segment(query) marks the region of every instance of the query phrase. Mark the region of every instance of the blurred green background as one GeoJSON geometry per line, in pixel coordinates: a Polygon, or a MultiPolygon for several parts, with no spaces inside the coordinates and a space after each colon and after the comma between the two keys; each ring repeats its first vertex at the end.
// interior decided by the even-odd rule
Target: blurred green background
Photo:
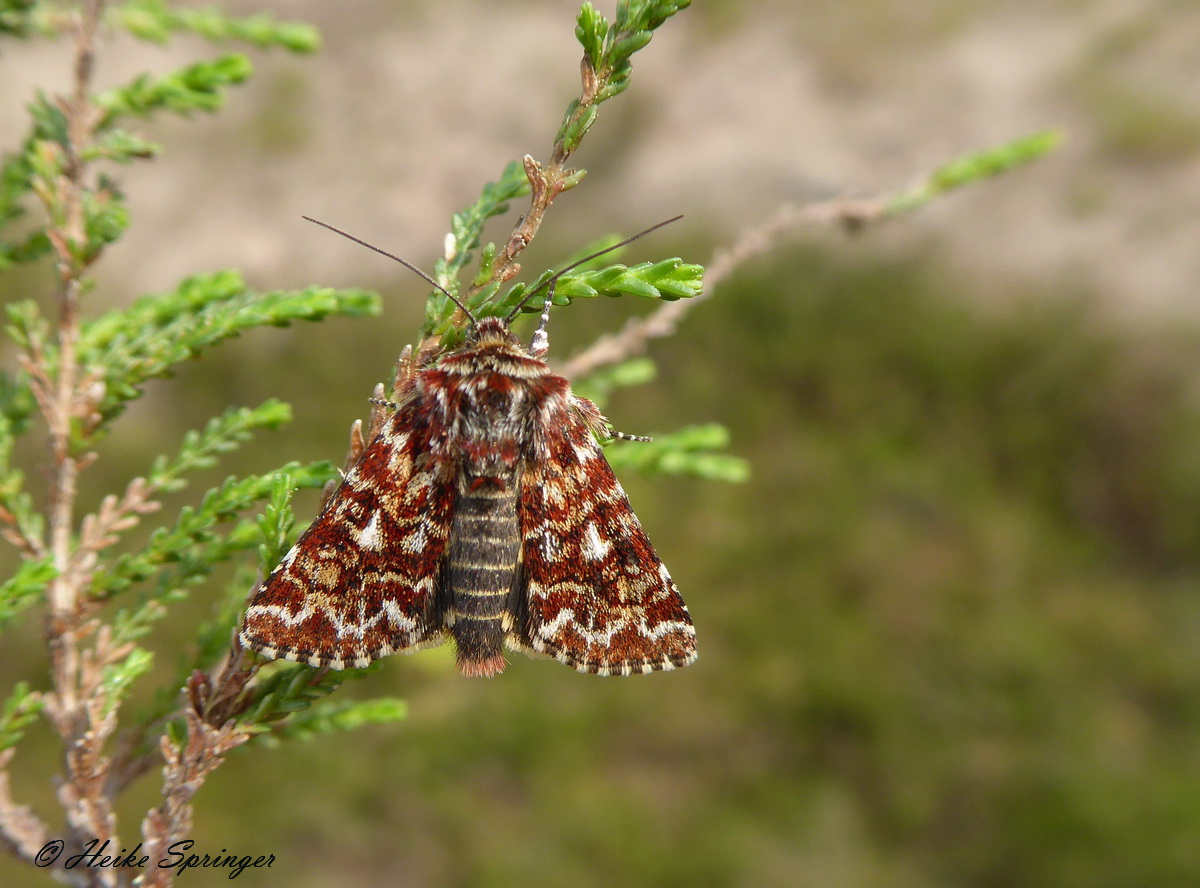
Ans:
{"type": "MultiPolygon", "coordinates": [[[[655,351],[659,380],[615,396],[606,411],[622,431],[651,433],[711,420],[726,424],[754,474],[746,485],[624,476],[634,506],[693,610],[702,655],[687,671],[607,681],[519,657],[493,682],[460,680],[446,649],[397,658],[341,694],[406,697],[406,723],[233,756],[199,792],[193,836],[199,849],[276,854],[274,868],[243,873],[240,884],[458,886],[560,885],[1113,888],[1200,885],[1200,330],[1194,293],[1200,274],[1200,10],[1188,2],[794,2],[698,3],[665,26],[636,61],[631,91],[604,109],[578,160],[591,175],[557,204],[525,267],[538,270],[603,232],[630,232],[681,210],[688,219],[632,249],[630,261],[676,254],[700,262],[781,203],[898,189],[953,156],[1053,124],[1069,130],[1069,145],[1049,160],[855,237],[812,231],[746,266],[655,351]]],[[[321,283],[382,289],[384,317],[254,333],[148,390],[110,437],[84,492],[93,503],[227,405],[288,399],[297,417],[170,501],[166,516],[230,472],[262,471],[286,459],[342,458],[348,427],[419,322],[421,286],[384,261],[297,220],[301,212],[328,219],[429,268],[449,217],[513,156],[544,156],[577,74],[572,2],[306,2],[272,7],[322,26],[327,50],[313,59],[256,56],[260,73],[217,118],[154,126],[167,151],[152,167],[126,173],[135,227],[98,270],[97,305],[124,304],[196,270],[240,266],[260,289],[321,283]]],[[[0,135],[11,145],[29,87],[64,83],[63,47],[32,46],[0,56],[0,135]]],[[[649,306],[628,300],[575,306],[551,323],[551,350],[561,358],[649,306]]],[[[15,794],[58,823],[51,782],[56,752],[45,727],[32,732],[16,763],[15,794]]],[[[184,39],[168,50],[111,45],[100,59],[101,78],[166,67],[210,50],[184,39]]],[[[176,608],[154,641],[164,677],[221,588],[217,583],[176,608]]],[[[0,682],[44,683],[45,659],[34,631],[2,639],[0,682]]],[[[122,835],[131,839],[159,784],[151,774],[122,805],[122,835]]],[[[4,885],[43,885],[40,875],[0,858],[4,885]]],[[[45,270],[15,282],[22,296],[45,287],[45,270]]],[[[222,873],[191,872],[188,884],[224,884],[222,873]]]]}

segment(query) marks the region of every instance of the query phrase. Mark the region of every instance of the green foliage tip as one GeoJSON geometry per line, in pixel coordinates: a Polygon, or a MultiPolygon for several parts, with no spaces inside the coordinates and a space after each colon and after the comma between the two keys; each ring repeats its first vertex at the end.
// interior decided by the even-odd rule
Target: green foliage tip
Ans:
{"type": "Polygon", "coordinates": [[[1066,137],[1061,130],[1046,130],[1023,137],[1006,144],[961,156],[938,168],[921,184],[899,195],[888,203],[886,211],[891,214],[911,211],[950,191],[981,180],[995,176],[1040,158],[1057,149],[1066,137]]]}
{"type": "Polygon", "coordinates": [[[84,365],[103,369],[106,389],[98,411],[107,419],[115,415],[129,401],[140,396],[142,383],[168,374],[176,364],[195,358],[211,347],[248,329],[266,326],[286,326],[296,320],[315,321],[334,314],[352,316],[377,315],[381,305],[377,294],[363,290],[340,290],[314,286],[298,291],[274,291],[259,293],[248,289],[237,271],[225,271],[188,277],[174,292],[145,297],[126,307],[102,315],[84,325],[79,350],[84,365]]]}
{"type": "Polygon", "coordinates": [[[189,31],[213,41],[238,40],[262,48],[277,46],[293,52],[310,53],[320,49],[320,33],[309,24],[294,22],[277,22],[270,14],[262,13],[243,18],[230,17],[216,8],[194,9],[173,9],[163,0],[128,0],[110,11],[109,20],[139,39],[165,45],[172,32],[189,31]]]}
{"type": "Polygon", "coordinates": [[[649,43],[655,30],[667,19],[690,4],[690,0],[620,0],[617,5],[615,20],[611,25],[589,1],[583,4],[577,17],[576,36],[597,76],[598,88],[595,99],[597,104],[615,96],[628,87],[631,70],[630,57],[649,43]]]}
{"type": "Polygon", "coordinates": [[[227,53],[209,61],[198,62],[157,78],[147,74],[138,75],[131,83],[103,91],[95,99],[97,106],[107,114],[100,127],[106,127],[121,116],[148,117],[159,111],[166,110],[186,117],[195,111],[213,112],[223,105],[225,88],[246,80],[254,71],[248,57],[238,53],[227,53]]]}
{"type": "Polygon", "coordinates": [[[14,687],[0,712],[0,752],[13,747],[22,739],[24,732],[38,716],[44,705],[39,695],[31,691],[27,683],[19,682],[14,687]]]}
{"type": "Polygon", "coordinates": [[[667,434],[655,436],[651,442],[630,442],[621,446],[608,447],[605,454],[615,469],[631,468],[656,474],[689,475],[706,479],[740,484],[749,479],[749,464],[743,459],[721,452],[728,447],[730,440],[729,431],[719,424],[704,424],[683,428],[667,434]]]}

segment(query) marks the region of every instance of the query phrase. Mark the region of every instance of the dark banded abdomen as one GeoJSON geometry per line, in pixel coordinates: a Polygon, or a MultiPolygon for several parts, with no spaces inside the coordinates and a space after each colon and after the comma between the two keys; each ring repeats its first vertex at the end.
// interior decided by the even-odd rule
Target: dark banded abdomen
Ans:
{"type": "Polygon", "coordinates": [[[517,517],[517,493],[514,483],[504,478],[468,478],[459,494],[452,521],[447,557],[446,584],[446,622],[457,644],[457,661],[463,675],[490,676],[503,670],[505,663],[502,651],[504,636],[512,624],[510,602],[516,575],[520,544],[517,517]]]}

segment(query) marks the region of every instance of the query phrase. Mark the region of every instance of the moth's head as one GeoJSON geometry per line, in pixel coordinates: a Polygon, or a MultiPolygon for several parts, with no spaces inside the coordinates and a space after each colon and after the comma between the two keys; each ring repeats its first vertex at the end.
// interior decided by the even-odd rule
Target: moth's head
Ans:
{"type": "Polygon", "coordinates": [[[509,328],[505,320],[494,316],[480,319],[472,328],[467,338],[469,343],[477,346],[500,345],[519,346],[519,341],[509,328]]]}

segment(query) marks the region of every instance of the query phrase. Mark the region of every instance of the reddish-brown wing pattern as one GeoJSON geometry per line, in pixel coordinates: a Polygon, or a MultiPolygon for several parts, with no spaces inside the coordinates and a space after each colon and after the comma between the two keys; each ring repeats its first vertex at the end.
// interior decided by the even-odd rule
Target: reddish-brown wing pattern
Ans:
{"type": "Polygon", "coordinates": [[[553,656],[582,672],[623,675],[681,667],[695,660],[694,630],[685,604],[645,535],[593,435],[607,431],[608,423],[590,402],[572,396],[567,381],[523,348],[499,318],[480,320],[466,346],[413,375],[398,395],[397,412],[366,450],[320,516],[251,599],[240,638],[245,645],[265,655],[338,668],[364,665],[377,657],[439,643],[448,633],[455,641],[462,674],[491,677],[504,669],[503,646],[553,656]]]}
{"type": "Polygon", "coordinates": [[[573,397],[562,428],[549,439],[549,458],[530,465],[525,472],[521,496],[522,566],[525,580],[522,601],[525,610],[512,641],[519,648],[552,656],[582,672],[625,675],[686,666],[695,659],[695,633],[689,613],[669,574],[649,542],[618,481],[590,431],[587,420],[604,421],[591,403],[573,397]]]}
{"type": "Polygon", "coordinates": [[[424,429],[414,421],[421,411],[411,408],[394,415],[349,472],[327,506],[253,596],[240,634],[244,645],[266,656],[336,668],[358,667],[397,651],[412,650],[441,643],[445,629],[437,603],[439,573],[449,531],[449,514],[453,506],[453,478],[445,476],[427,455],[424,429]]]}

